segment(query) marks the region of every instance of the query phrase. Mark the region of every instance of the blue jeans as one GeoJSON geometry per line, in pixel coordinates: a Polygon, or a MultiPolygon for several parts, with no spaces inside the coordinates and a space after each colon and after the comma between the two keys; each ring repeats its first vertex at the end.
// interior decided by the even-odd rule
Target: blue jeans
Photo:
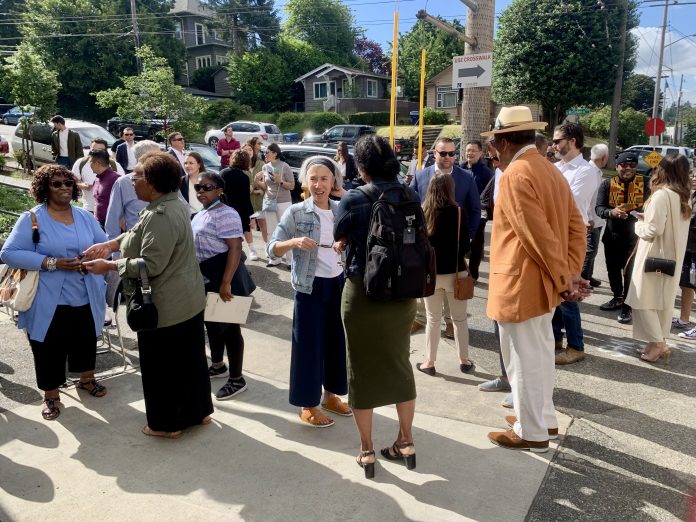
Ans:
{"type": "Polygon", "coordinates": [[[552,324],[554,339],[558,341],[563,339],[563,334],[562,329],[565,329],[565,333],[567,338],[567,346],[579,351],[584,351],[584,344],[580,312],[578,303],[572,302],[564,301],[555,310],[552,320],[552,324]]]}
{"type": "Polygon", "coordinates": [[[587,240],[586,255],[581,275],[584,279],[589,280],[593,274],[595,260],[599,247],[602,227],[596,227],[587,233],[587,240]]]}
{"type": "Polygon", "coordinates": [[[71,168],[69,157],[65,156],[58,156],[55,161],[59,164],[65,166],[69,169],[71,168]]]}

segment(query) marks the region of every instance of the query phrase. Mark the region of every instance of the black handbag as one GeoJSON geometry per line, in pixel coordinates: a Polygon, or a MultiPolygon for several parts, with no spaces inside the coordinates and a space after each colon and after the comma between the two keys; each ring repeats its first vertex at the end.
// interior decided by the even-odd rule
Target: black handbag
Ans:
{"type": "Polygon", "coordinates": [[[126,311],[126,316],[127,322],[132,331],[137,332],[145,330],[151,330],[157,328],[158,322],[158,312],[152,298],[152,293],[147,274],[146,267],[144,260],[140,259],[137,262],[140,276],[138,285],[134,292],[128,299],[126,311]]]}
{"type": "Polygon", "coordinates": [[[644,272],[649,273],[659,273],[664,274],[670,276],[674,276],[676,267],[676,261],[668,259],[659,258],[655,257],[647,257],[645,263],[644,272]]]}

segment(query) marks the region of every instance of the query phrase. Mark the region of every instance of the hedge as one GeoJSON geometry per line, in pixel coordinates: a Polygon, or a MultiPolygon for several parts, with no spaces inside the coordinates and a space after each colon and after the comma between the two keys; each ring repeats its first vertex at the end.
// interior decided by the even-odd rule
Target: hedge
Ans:
{"type": "Polygon", "coordinates": [[[443,111],[439,111],[435,109],[429,107],[425,107],[423,113],[423,121],[425,125],[443,125],[449,123],[449,119],[447,113],[443,111]]]}
{"type": "Polygon", "coordinates": [[[348,116],[348,123],[353,124],[357,124],[377,126],[385,126],[390,124],[390,112],[358,112],[348,116]]]}
{"type": "Polygon", "coordinates": [[[323,132],[327,129],[336,125],[345,124],[346,120],[339,114],[331,112],[319,112],[312,114],[309,123],[313,130],[317,133],[323,132]]]}

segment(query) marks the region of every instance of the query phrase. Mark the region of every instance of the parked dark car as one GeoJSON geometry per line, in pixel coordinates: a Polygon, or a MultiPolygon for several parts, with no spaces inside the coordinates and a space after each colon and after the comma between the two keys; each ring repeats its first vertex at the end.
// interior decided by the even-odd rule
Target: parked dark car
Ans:
{"type": "Polygon", "coordinates": [[[163,119],[158,118],[152,113],[148,113],[139,123],[132,119],[123,119],[116,117],[107,120],[107,130],[114,136],[119,137],[121,130],[127,127],[131,127],[133,129],[135,136],[144,139],[148,139],[160,142],[165,140],[162,135],[162,131],[167,132],[173,123],[173,121],[169,121],[166,125],[163,119]]]}
{"type": "MultiPolygon", "coordinates": [[[[334,146],[339,142],[343,142],[350,146],[354,145],[358,139],[365,135],[377,133],[375,127],[364,125],[337,125],[318,135],[306,135],[300,143],[302,145],[334,146]]],[[[414,140],[405,138],[397,138],[394,144],[394,151],[399,161],[409,161],[412,156],[414,148],[414,140]]]]}
{"type": "Polygon", "coordinates": [[[31,117],[34,115],[35,109],[34,107],[29,107],[29,111],[24,111],[18,106],[14,106],[8,111],[3,113],[0,117],[0,121],[5,125],[17,125],[20,119],[24,117],[31,117]]]}

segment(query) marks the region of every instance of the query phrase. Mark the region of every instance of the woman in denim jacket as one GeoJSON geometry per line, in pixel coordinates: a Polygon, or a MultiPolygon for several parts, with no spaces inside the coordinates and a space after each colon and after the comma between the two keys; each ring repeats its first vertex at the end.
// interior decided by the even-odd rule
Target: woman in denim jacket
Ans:
{"type": "Polygon", "coordinates": [[[352,410],[337,396],[347,394],[347,378],[345,340],[340,311],[344,279],[340,253],[333,245],[333,226],[337,203],[329,199],[338,170],[337,165],[329,158],[317,156],[305,160],[300,173],[300,182],[308,187],[311,197],[300,203],[295,204],[285,211],[268,246],[269,257],[280,257],[292,249],[291,282],[295,292],[289,398],[291,404],[300,407],[300,419],[310,426],[320,428],[331,426],[335,422],[318,408],[319,404],[325,410],[344,416],[352,416],[352,410]]]}

